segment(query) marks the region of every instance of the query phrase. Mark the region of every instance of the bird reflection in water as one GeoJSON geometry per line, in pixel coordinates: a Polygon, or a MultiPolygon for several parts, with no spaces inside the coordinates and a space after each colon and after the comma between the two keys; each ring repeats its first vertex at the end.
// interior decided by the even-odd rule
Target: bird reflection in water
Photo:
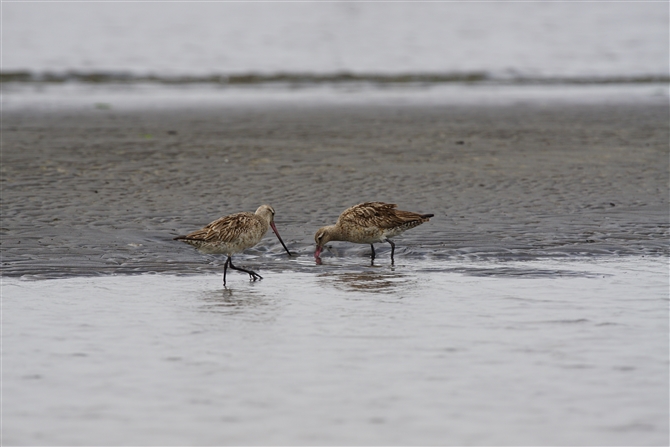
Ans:
{"type": "Polygon", "coordinates": [[[346,272],[348,273],[323,274],[319,276],[319,280],[340,290],[373,293],[382,293],[387,294],[394,293],[411,286],[415,283],[415,279],[409,278],[405,274],[389,273],[366,272],[346,272]]]}
{"type": "Polygon", "coordinates": [[[228,314],[236,314],[243,313],[259,317],[269,312],[276,307],[276,301],[257,291],[248,289],[240,290],[236,290],[228,288],[224,288],[216,291],[207,291],[202,294],[202,298],[204,302],[202,309],[207,312],[223,313],[228,314]]]}

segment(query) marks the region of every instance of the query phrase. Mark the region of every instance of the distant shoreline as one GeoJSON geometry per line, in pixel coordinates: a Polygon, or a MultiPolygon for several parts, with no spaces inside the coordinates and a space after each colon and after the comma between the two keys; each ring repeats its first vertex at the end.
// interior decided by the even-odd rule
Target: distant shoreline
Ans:
{"type": "Polygon", "coordinates": [[[520,75],[496,76],[483,72],[426,73],[419,72],[395,73],[362,73],[346,72],[324,73],[288,72],[266,73],[238,73],[199,75],[141,74],[123,71],[46,71],[38,72],[20,70],[0,72],[0,83],[42,83],[49,84],[70,83],[95,84],[161,84],[178,85],[199,84],[232,85],[287,84],[309,85],[318,84],[357,84],[361,83],[378,84],[445,84],[456,83],[502,85],[593,85],[616,84],[658,84],[670,82],[670,77],[666,74],[657,74],[610,76],[528,76],[520,75]]]}

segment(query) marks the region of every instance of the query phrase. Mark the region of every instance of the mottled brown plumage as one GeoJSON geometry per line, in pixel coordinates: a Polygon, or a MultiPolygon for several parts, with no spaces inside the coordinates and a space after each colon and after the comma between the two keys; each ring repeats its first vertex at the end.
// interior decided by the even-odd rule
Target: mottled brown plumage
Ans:
{"type": "Polygon", "coordinates": [[[317,247],[314,255],[318,262],[324,246],[328,241],[345,241],[362,244],[370,244],[372,251],[372,259],[376,258],[373,243],[387,242],[392,246],[391,259],[394,263],[394,254],[395,244],[389,239],[409,229],[428,221],[434,214],[422,214],[395,209],[398,205],[379,202],[365,202],[346,209],[339,217],[335,225],[320,228],[315,235],[315,240],[317,247]]]}
{"type": "Polygon", "coordinates": [[[224,254],[228,256],[224,267],[223,284],[226,285],[226,272],[228,267],[248,273],[253,280],[262,279],[260,275],[252,271],[236,267],[232,263],[232,255],[257,245],[270,227],[271,228],[289,255],[291,254],[278,233],[274,223],[274,209],[268,205],[262,205],[254,213],[242,212],[222,217],[200,229],[183,236],[173,238],[193,246],[201,252],[209,254],[224,254]]]}

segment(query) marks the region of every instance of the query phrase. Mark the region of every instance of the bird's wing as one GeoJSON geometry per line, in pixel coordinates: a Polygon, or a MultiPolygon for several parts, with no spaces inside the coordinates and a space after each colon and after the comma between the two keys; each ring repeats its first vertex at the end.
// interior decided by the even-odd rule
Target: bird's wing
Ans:
{"type": "Polygon", "coordinates": [[[238,239],[242,233],[249,231],[257,227],[261,227],[262,225],[253,213],[243,212],[222,217],[212,222],[206,226],[185,236],[185,239],[196,240],[207,242],[216,242],[231,243],[238,239]]]}
{"type": "Polygon", "coordinates": [[[339,220],[342,224],[349,225],[354,225],[364,227],[393,228],[403,224],[408,221],[407,216],[405,216],[405,212],[396,210],[397,204],[390,204],[382,202],[366,202],[351,207],[346,210],[340,215],[339,220]]]}

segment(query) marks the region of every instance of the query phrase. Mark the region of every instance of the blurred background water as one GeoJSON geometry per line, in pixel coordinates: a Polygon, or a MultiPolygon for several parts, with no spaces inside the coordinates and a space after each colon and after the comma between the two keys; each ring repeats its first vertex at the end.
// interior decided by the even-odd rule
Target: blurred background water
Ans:
{"type": "MultiPolygon", "coordinates": [[[[3,45],[2,72],[8,74],[63,76],[68,73],[105,75],[113,79],[152,75],[162,79],[189,75],[203,82],[213,76],[258,75],[328,76],[357,75],[375,80],[374,75],[424,75],[441,75],[445,80],[520,79],[589,79],[598,81],[668,79],[668,7],[666,2],[453,2],[446,3],[264,2],[197,3],[193,2],[15,2],[2,2],[3,45]]],[[[105,80],[103,75],[89,80],[105,80]]]]}

